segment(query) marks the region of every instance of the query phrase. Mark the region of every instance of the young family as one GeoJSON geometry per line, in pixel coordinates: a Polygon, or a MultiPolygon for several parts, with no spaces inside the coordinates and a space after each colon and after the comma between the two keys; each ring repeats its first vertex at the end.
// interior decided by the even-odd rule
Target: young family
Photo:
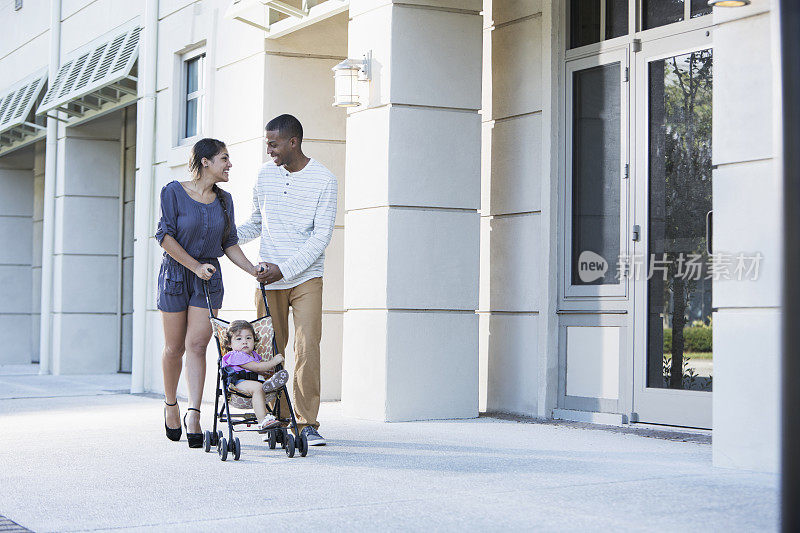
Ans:
{"type": "MultiPolygon", "coordinates": [[[[268,306],[272,315],[278,353],[283,354],[288,341],[288,311],[292,307],[295,329],[294,350],[293,403],[299,428],[306,436],[309,445],[325,445],[317,419],[320,400],[320,353],[324,251],[331,239],[336,212],[337,181],[328,169],[302,152],[303,129],[299,121],[291,115],[280,115],[266,124],[266,150],[272,160],[261,167],[253,191],[252,213],[244,224],[235,225],[232,197],[217,184],[229,181],[228,173],[232,165],[225,143],[214,139],[202,139],[194,145],[189,165],[192,180],[168,183],[161,191],[161,216],[156,236],[164,251],[158,281],[157,305],[162,315],[165,344],[162,361],[165,397],[164,417],[167,437],[173,441],[181,438],[181,421],[190,447],[202,447],[203,439],[200,423],[200,412],[206,368],[206,352],[212,333],[202,281],[209,281],[211,303],[215,316],[222,304],[224,291],[218,258],[224,254],[237,266],[266,285],[268,306]],[[189,393],[189,407],[181,419],[176,393],[185,352],[186,356],[186,381],[189,393]],[[259,265],[251,264],[238,245],[260,237],[259,265]]],[[[277,357],[265,362],[252,351],[252,330],[231,328],[232,351],[223,361],[238,370],[261,374],[278,364],[277,357]]],[[[266,428],[276,423],[262,409],[256,409],[260,424],[266,428]]],[[[266,314],[260,290],[256,287],[257,316],[266,314]]],[[[252,385],[243,380],[235,386],[241,389],[252,385]]],[[[254,389],[256,401],[262,395],[254,389]]],[[[287,412],[288,406],[282,405],[281,412],[287,412]]]]}

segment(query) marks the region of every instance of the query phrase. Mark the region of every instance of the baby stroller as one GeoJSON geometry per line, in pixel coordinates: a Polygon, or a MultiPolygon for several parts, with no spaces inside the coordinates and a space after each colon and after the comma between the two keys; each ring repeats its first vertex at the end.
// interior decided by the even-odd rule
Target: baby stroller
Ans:
{"type": "MultiPolygon", "coordinates": [[[[209,312],[209,317],[218,349],[217,376],[213,431],[204,431],[204,449],[207,453],[215,446],[221,461],[226,461],[230,452],[235,460],[239,460],[241,453],[241,445],[238,437],[234,437],[233,432],[250,431],[259,431],[257,418],[254,412],[231,414],[232,407],[244,410],[252,410],[252,401],[250,396],[239,391],[229,382],[227,369],[222,366],[222,358],[227,349],[227,329],[231,323],[214,317],[210,299],[208,281],[203,281],[203,287],[209,312]],[[218,423],[228,423],[227,439],[222,429],[218,429],[218,423]]],[[[266,430],[269,448],[274,450],[279,443],[288,457],[293,458],[297,449],[304,458],[308,453],[308,444],[305,434],[300,435],[293,409],[286,385],[267,395],[267,411],[283,423],[280,427],[266,430]],[[280,397],[283,393],[288,405],[288,418],[281,416],[280,397]],[[288,422],[291,432],[285,425],[288,422]]],[[[266,315],[251,322],[259,340],[254,350],[266,360],[277,354],[277,346],[274,335],[272,320],[267,302],[265,286],[261,283],[260,287],[266,310],[266,315]]],[[[281,370],[282,365],[278,365],[273,371],[281,370]]],[[[259,382],[265,379],[259,376],[259,382]]]]}

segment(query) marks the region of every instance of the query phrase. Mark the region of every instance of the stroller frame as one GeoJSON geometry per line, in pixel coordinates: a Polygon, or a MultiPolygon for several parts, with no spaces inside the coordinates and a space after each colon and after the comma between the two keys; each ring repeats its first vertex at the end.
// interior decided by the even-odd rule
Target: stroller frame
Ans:
{"type": "MultiPolygon", "coordinates": [[[[259,422],[254,413],[230,414],[229,395],[238,393],[228,390],[228,384],[223,373],[222,361],[223,349],[217,334],[213,332],[218,352],[213,431],[204,431],[204,449],[207,453],[215,446],[221,460],[226,462],[229,452],[233,454],[233,460],[239,460],[241,453],[241,446],[238,437],[234,437],[234,432],[247,431],[260,431],[256,429],[238,429],[234,427],[244,425],[248,427],[259,422]],[[218,429],[218,423],[228,423],[227,439],[222,429],[218,429]],[[224,399],[220,406],[220,395],[224,399]]],[[[304,458],[309,450],[306,436],[299,431],[287,386],[283,386],[275,391],[276,395],[272,408],[268,402],[266,410],[281,422],[290,421],[290,428],[283,426],[266,430],[269,448],[274,450],[279,443],[288,457],[293,458],[297,449],[304,458]],[[285,396],[289,413],[289,419],[281,419],[281,393],[285,396]]],[[[214,321],[230,323],[214,316],[210,297],[209,282],[204,280],[203,288],[209,313],[209,318],[214,328],[214,321]]],[[[261,283],[260,288],[266,312],[260,319],[271,316],[267,301],[265,285],[261,283]]],[[[273,356],[277,355],[277,344],[273,328],[272,341],[273,356]]],[[[275,367],[276,371],[282,369],[284,365],[280,364],[275,367]]]]}

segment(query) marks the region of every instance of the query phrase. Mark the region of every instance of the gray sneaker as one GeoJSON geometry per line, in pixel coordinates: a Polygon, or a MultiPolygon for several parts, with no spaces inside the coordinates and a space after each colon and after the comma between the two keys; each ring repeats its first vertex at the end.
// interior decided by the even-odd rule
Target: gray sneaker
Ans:
{"type": "Polygon", "coordinates": [[[283,387],[287,382],[289,377],[288,373],[285,369],[281,369],[263,383],[262,389],[265,393],[269,393],[277,390],[283,387]]]}
{"type": "Polygon", "coordinates": [[[325,440],[318,432],[313,426],[305,426],[301,431],[301,435],[305,434],[309,446],[322,446],[326,444],[325,440]]]}

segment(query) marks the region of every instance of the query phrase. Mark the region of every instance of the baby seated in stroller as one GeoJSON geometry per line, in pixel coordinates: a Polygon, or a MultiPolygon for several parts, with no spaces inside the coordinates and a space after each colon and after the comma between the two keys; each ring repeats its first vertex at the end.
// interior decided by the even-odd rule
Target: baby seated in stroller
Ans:
{"type": "Polygon", "coordinates": [[[267,411],[266,404],[266,395],[284,386],[288,380],[288,372],[282,369],[274,373],[274,369],[285,360],[280,353],[265,361],[254,349],[258,341],[253,325],[245,320],[236,320],[231,323],[226,332],[227,340],[231,350],[222,357],[222,367],[228,386],[242,393],[252,397],[252,406],[259,423],[259,429],[264,431],[281,425],[280,421],[267,411]],[[267,380],[262,383],[258,380],[259,375],[270,376],[267,380]]]}

